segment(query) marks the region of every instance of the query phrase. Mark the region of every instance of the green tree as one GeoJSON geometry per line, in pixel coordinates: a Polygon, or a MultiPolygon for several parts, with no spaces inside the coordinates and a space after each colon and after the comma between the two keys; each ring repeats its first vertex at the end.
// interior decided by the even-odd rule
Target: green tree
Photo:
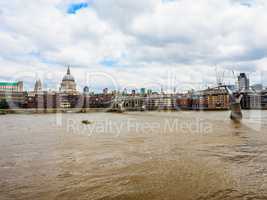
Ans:
{"type": "Polygon", "coordinates": [[[0,102],[0,109],[9,109],[9,105],[7,101],[5,100],[7,99],[2,99],[0,102]]]}

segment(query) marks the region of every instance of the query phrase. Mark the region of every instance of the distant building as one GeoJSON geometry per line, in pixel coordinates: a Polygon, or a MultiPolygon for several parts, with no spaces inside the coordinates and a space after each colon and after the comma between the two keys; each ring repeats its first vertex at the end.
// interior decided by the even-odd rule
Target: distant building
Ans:
{"type": "Polygon", "coordinates": [[[116,90],[114,90],[110,93],[113,95],[116,95],[120,93],[116,90]]]}
{"type": "Polygon", "coordinates": [[[191,109],[192,105],[191,95],[185,94],[178,96],[176,100],[176,104],[178,108],[179,107],[181,109],[191,109]]]}
{"type": "Polygon", "coordinates": [[[81,106],[81,102],[83,101],[80,94],[79,93],[76,89],[76,85],[75,80],[70,71],[70,67],[68,67],[67,72],[63,78],[61,83],[60,92],[61,93],[56,94],[57,103],[57,107],[60,108],[66,109],[71,108],[76,108],[81,106]]]}
{"type": "Polygon", "coordinates": [[[177,106],[182,109],[203,110],[225,110],[229,109],[230,104],[229,101],[230,101],[229,96],[227,92],[224,88],[220,87],[222,88],[209,88],[205,90],[201,91],[193,92],[191,91],[186,94],[182,95],[178,95],[176,102],[177,106]]]}
{"type": "Polygon", "coordinates": [[[215,89],[208,89],[203,91],[203,95],[207,98],[206,104],[207,102],[207,108],[210,109],[229,109],[230,103],[230,99],[228,94],[225,88],[219,88],[215,89]]]}
{"type": "Polygon", "coordinates": [[[23,91],[23,82],[19,81],[20,82],[0,82],[0,103],[3,107],[0,106],[0,110],[2,107],[3,109],[8,108],[18,108],[23,106],[25,101],[26,94],[23,91]],[[3,105],[7,105],[8,106],[3,106],[3,105]]]}
{"type": "Polygon", "coordinates": [[[35,93],[39,93],[42,92],[42,84],[40,79],[38,80],[37,80],[35,84],[34,91],[35,93]]]}
{"type": "Polygon", "coordinates": [[[87,86],[85,86],[83,90],[83,106],[81,107],[85,108],[89,108],[90,104],[90,98],[89,87],[87,86]]]}
{"type": "Polygon", "coordinates": [[[144,96],[146,93],[146,89],[145,88],[141,88],[140,91],[140,95],[144,96]]]}
{"type": "Polygon", "coordinates": [[[237,89],[236,85],[226,85],[228,88],[229,89],[233,91],[235,91],[237,89]]]}
{"type": "Polygon", "coordinates": [[[89,87],[87,86],[85,86],[83,90],[84,94],[89,94],[89,87]]]}
{"type": "Polygon", "coordinates": [[[160,94],[164,94],[164,90],[162,86],[161,88],[161,90],[160,94]]]}
{"type": "MultiPolygon", "coordinates": [[[[20,108],[24,106],[25,100],[27,95],[26,92],[6,92],[0,91],[0,103],[3,104],[8,104],[8,108],[20,108]]],[[[0,109],[2,109],[1,106],[0,109]]]]}
{"type": "Polygon", "coordinates": [[[261,84],[255,84],[251,86],[251,89],[254,91],[259,92],[263,90],[263,85],[261,84]]]}
{"type": "Polygon", "coordinates": [[[0,82],[0,92],[23,92],[23,82],[21,81],[17,82],[0,82]]]}
{"type": "Polygon", "coordinates": [[[261,96],[261,105],[262,109],[267,109],[267,90],[263,90],[261,96]]]}
{"type": "Polygon", "coordinates": [[[241,105],[242,109],[261,109],[262,104],[261,106],[262,97],[260,93],[249,92],[245,92],[244,94],[243,92],[243,97],[241,101],[241,105]]]}
{"type": "Polygon", "coordinates": [[[70,68],[68,67],[66,75],[64,76],[62,81],[61,83],[60,92],[68,93],[71,94],[75,94],[77,92],[76,87],[75,79],[74,78],[71,74],[70,72],[70,68]]]}
{"type": "Polygon", "coordinates": [[[240,73],[240,75],[238,77],[238,87],[240,88],[238,88],[240,91],[249,90],[250,86],[250,82],[248,78],[245,73],[240,73]]]}
{"type": "Polygon", "coordinates": [[[108,88],[104,88],[103,90],[103,94],[106,95],[108,94],[108,88]]]}
{"type": "Polygon", "coordinates": [[[148,95],[151,95],[152,94],[152,90],[150,89],[148,89],[147,92],[148,95]]]}
{"type": "Polygon", "coordinates": [[[122,95],[126,96],[127,94],[127,89],[125,87],[122,93],[122,95]]]}

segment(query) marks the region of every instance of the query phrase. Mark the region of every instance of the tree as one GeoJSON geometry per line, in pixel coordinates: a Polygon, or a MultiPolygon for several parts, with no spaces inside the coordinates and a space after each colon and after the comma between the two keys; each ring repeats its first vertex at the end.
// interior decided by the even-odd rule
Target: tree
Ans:
{"type": "Polygon", "coordinates": [[[7,99],[2,99],[0,102],[0,109],[9,109],[9,105],[7,101],[5,100],[7,99]]]}

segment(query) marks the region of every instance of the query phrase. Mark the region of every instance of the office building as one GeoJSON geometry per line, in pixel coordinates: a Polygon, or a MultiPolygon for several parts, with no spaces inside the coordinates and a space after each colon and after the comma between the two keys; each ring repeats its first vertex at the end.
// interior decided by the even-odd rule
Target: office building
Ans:
{"type": "Polygon", "coordinates": [[[23,82],[21,81],[17,82],[0,82],[0,92],[23,92],[23,82]]]}
{"type": "Polygon", "coordinates": [[[250,86],[250,82],[249,79],[245,73],[240,73],[240,75],[238,77],[238,89],[241,91],[245,91],[249,90],[250,86]]]}

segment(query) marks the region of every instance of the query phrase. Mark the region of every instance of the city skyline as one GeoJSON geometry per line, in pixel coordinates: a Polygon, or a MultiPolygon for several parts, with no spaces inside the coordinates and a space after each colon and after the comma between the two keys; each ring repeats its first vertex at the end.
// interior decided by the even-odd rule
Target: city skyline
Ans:
{"type": "Polygon", "coordinates": [[[0,199],[11,200],[15,199],[24,200],[34,199],[53,200],[87,200],[129,200],[203,200],[226,199],[224,200],[267,199],[267,145],[266,141],[267,117],[267,42],[267,0],[42,0],[0,0],[0,186],[0,199]]]}
{"type": "Polygon", "coordinates": [[[167,86],[161,85],[157,88],[147,87],[144,86],[139,88],[135,87],[124,87],[119,85],[114,78],[108,75],[110,74],[95,72],[91,74],[90,73],[84,76],[87,78],[86,85],[81,86],[76,84],[77,81],[75,77],[71,72],[71,67],[69,64],[66,68],[66,72],[57,85],[59,87],[52,89],[47,87],[46,80],[41,80],[40,78],[36,78],[34,85],[30,86],[30,90],[27,86],[25,89],[23,81],[18,80],[16,81],[0,81],[0,83],[7,84],[13,84],[21,82],[23,85],[24,91],[33,91],[68,92],[83,92],[85,88],[91,92],[98,94],[103,93],[112,92],[116,91],[124,93],[125,92],[130,93],[134,91],[139,93],[144,93],[144,91],[151,91],[161,93],[161,92],[168,93],[180,93],[189,92],[195,90],[202,90],[223,85],[226,85],[233,90],[247,91],[249,90],[253,91],[258,90],[267,90],[267,87],[260,82],[255,82],[255,80],[252,80],[253,84],[249,84],[251,80],[249,75],[243,72],[237,74],[232,70],[233,75],[229,77],[225,77],[225,71],[221,71],[219,72],[216,67],[216,74],[215,81],[209,85],[202,85],[198,89],[194,88],[187,88],[183,91],[177,90],[176,79],[176,75],[170,75],[167,80],[168,84],[167,86]],[[91,80],[87,80],[93,76],[101,76],[105,77],[110,80],[113,84],[111,88],[106,87],[102,88],[95,88],[91,87],[91,80]],[[67,82],[71,81],[70,85],[66,85],[63,83],[67,81],[67,82]],[[234,79],[230,82],[229,79],[234,79]]]}
{"type": "Polygon", "coordinates": [[[41,79],[47,89],[58,90],[60,81],[66,70],[66,65],[71,64],[72,73],[76,78],[79,91],[88,84],[95,90],[102,91],[103,88],[111,88],[112,82],[101,75],[105,74],[115,80],[118,84],[120,89],[127,88],[140,88],[145,87],[160,90],[161,86],[165,88],[171,84],[167,81],[176,80],[174,86],[180,91],[191,88],[200,89],[216,82],[215,65],[221,71],[227,71],[226,83],[234,83],[232,69],[237,73],[244,72],[249,74],[252,84],[261,83],[266,86],[266,67],[267,61],[265,53],[267,49],[263,41],[267,39],[267,34],[261,29],[265,24],[267,3],[261,0],[253,1],[230,0],[221,2],[215,1],[179,1],[161,0],[144,2],[120,0],[115,3],[103,1],[49,0],[51,1],[30,1],[25,5],[17,1],[9,2],[0,1],[0,41],[2,46],[0,60],[1,72],[0,81],[11,81],[22,80],[27,90],[33,89],[36,80],[41,79]],[[88,80],[88,74],[98,74],[93,80],[88,80]],[[188,19],[185,24],[183,18],[188,19]],[[124,20],[121,16],[127,16],[124,20]]]}
{"type": "Polygon", "coordinates": [[[204,90],[211,87],[216,87],[220,85],[227,85],[232,88],[232,87],[239,88],[241,92],[243,89],[249,90],[255,87],[262,87],[262,89],[267,89],[266,85],[262,84],[261,82],[257,82],[253,79],[251,80],[249,74],[242,72],[239,74],[237,74],[233,71],[231,71],[232,75],[230,78],[225,76],[225,71],[218,71],[216,67],[216,77],[214,77],[214,81],[212,83],[204,85],[205,84],[201,85],[197,88],[192,88],[190,87],[183,90],[177,90],[176,79],[176,75],[169,75],[167,81],[167,85],[159,84],[159,88],[142,86],[140,87],[126,87],[120,86],[118,82],[109,75],[102,72],[95,72],[87,74],[84,76],[86,80],[85,85],[78,85],[75,83],[79,82],[71,72],[71,67],[72,66],[68,65],[65,70],[66,70],[64,76],[62,74],[60,81],[56,84],[57,88],[48,88],[47,85],[48,80],[42,79],[37,76],[36,79],[30,87],[25,86],[24,82],[19,79],[14,81],[15,80],[1,81],[0,82],[10,84],[17,82],[23,82],[23,86],[25,91],[35,91],[37,86],[36,85],[37,83],[41,85],[42,91],[62,91],[62,81],[67,78],[66,76],[70,76],[74,81],[74,85],[76,92],[83,92],[86,86],[91,92],[102,93],[104,89],[105,91],[107,88],[109,92],[113,91],[126,92],[130,93],[134,90],[141,93],[143,89],[150,90],[154,92],[161,92],[172,93],[181,92],[179,93],[187,92],[193,90],[204,90]],[[95,88],[91,87],[95,84],[91,85],[92,81],[95,78],[92,76],[101,76],[105,77],[111,81],[112,83],[111,87],[95,88]],[[248,82],[245,89],[241,87],[239,81],[239,77],[241,77],[244,76],[248,78],[248,82]],[[252,81],[253,84],[250,84],[250,81],[252,81]]]}

